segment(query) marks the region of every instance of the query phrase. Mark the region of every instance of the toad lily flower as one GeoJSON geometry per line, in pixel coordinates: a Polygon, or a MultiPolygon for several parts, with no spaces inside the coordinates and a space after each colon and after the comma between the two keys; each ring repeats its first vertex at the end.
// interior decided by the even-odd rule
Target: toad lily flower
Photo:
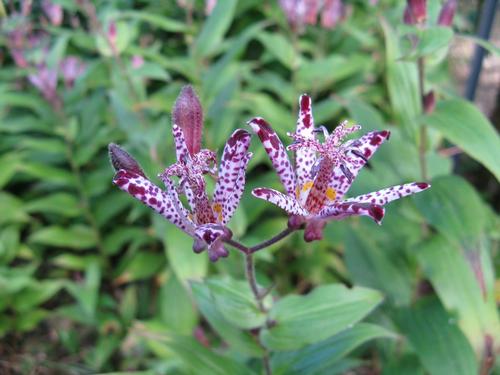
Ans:
{"type": "Polygon", "coordinates": [[[384,141],[389,138],[390,132],[385,130],[370,132],[358,139],[343,141],[346,136],[360,129],[359,125],[348,127],[345,122],[338,126],[330,135],[324,127],[315,128],[312,112],[310,96],[302,95],[299,100],[300,110],[295,133],[289,135],[295,140],[287,149],[295,151],[295,172],[287,155],[285,147],[269,124],[263,118],[255,118],[249,121],[249,125],[259,137],[266,150],[287,194],[268,188],[256,188],[251,192],[255,197],[268,201],[285,210],[289,215],[289,226],[296,229],[305,224],[304,240],[309,241],[321,239],[324,227],[328,221],[342,219],[349,216],[369,216],[380,225],[385,212],[384,205],[396,199],[422,191],[430,187],[428,183],[411,183],[392,187],[375,192],[348,199],[343,199],[358,173],[384,141]],[[322,144],[316,137],[317,133],[323,133],[325,138],[322,144]]]}
{"type": "Polygon", "coordinates": [[[219,169],[213,199],[209,200],[206,190],[204,174],[216,174],[216,155],[212,150],[200,149],[202,117],[198,99],[192,88],[187,86],[182,91],[174,107],[173,115],[174,123],[172,127],[176,148],[177,162],[167,168],[159,176],[166,186],[166,192],[154,185],[146,176],[136,161],[122,149],[115,145],[110,145],[111,162],[117,172],[113,180],[118,187],[154,210],[186,233],[194,238],[193,250],[198,253],[208,248],[209,259],[215,262],[218,258],[228,256],[228,252],[223,245],[223,241],[231,238],[232,234],[226,225],[238,206],[244,189],[246,167],[252,155],[248,150],[251,136],[246,130],[238,129],[232,134],[226,143],[219,169]],[[191,210],[186,209],[179,198],[179,194],[185,194],[191,210]],[[178,184],[174,182],[173,176],[178,177],[178,184]],[[191,111],[186,115],[185,110],[191,111]]]}

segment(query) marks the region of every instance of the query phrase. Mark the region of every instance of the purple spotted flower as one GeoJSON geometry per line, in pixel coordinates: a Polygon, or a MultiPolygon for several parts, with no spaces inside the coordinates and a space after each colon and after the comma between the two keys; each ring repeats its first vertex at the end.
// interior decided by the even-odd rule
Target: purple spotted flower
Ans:
{"type": "Polygon", "coordinates": [[[252,155],[248,150],[251,136],[246,130],[238,129],[232,134],[226,143],[218,170],[213,198],[209,199],[206,189],[205,174],[217,174],[216,155],[212,150],[200,149],[202,120],[201,106],[196,95],[191,87],[187,86],[182,91],[174,107],[172,127],[176,150],[177,162],[167,168],[159,176],[166,186],[165,191],[153,184],[146,176],[136,161],[122,149],[113,144],[109,147],[112,164],[117,172],[113,180],[114,184],[151,208],[182,230],[194,238],[193,250],[198,253],[208,248],[209,259],[215,262],[218,258],[227,256],[228,252],[223,245],[224,240],[231,238],[231,232],[226,226],[238,206],[244,189],[246,167],[252,155]],[[185,195],[190,209],[185,208],[178,195],[185,195]]]}
{"type": "Polygon", "coordinates": [[[369,216],[380,225],[385,213],[384,205],[396,199],[422,191],[430,187],[427,183],[410,183],[389,188],[352,198],[344,199],[345,195],[351,186],[358,173],[384,141],[389,138],[390,132],[385,130],[370,132],[358,139],[343,141],[346,136],[360,129],[358,125],[349,127],[343,122],[330,135],[324,127],[315,128],[312,112],[310,96],[302,95],[299,100],[300,110],[295,133],[289,134],[295,140],[287,149],[295,152],[295,171],[287,155],[285,147],[269,124],[263,118],[255,118],[249,121],[249,125],[259,137],[267,152],[285,190],[285,194],[269,188],[256,188],[251,193],[256,197],[268,201],[285,210],[289,215],[289,226],[295,229],[305,224],[304,240],[309,241],[321,239],[324,227],[328,221],[342,219],[349,216],[369,216]],[[324,142],[317,140],[318,133],[323,135],[324,142]]]}

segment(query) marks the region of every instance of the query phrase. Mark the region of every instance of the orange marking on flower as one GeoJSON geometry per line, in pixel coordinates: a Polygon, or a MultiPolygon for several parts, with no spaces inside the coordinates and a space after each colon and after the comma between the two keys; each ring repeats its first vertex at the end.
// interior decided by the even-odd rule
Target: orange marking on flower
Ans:
{"type": "Polygon", "coordinates": [[[328,187],[325,193],[327,198],[331,201],[335,200],[336,196],[336,192],[334,188],[328,187]]]}

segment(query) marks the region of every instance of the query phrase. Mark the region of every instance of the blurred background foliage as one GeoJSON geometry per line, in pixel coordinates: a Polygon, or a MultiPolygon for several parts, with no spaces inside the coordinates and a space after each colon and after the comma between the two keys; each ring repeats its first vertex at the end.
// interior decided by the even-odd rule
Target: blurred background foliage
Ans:
{"type": "MultiPolygon", "coordinates": [[[[364,324],[328,339],[323,346],[310,346],[295,352],[277,352],[272,359],[274,373],[299,374],[424,374],[488,374],[500,346],[498,259],[499,219],[493,208],[499,195],[500,141],[493,125],[476,107],[460,98],[447,55],[450,42],[473,32],[476,9],[459,10],[452,29],[428,28],[419,49],[409,49],[408,34],[416,31],[402,22],[404,0],[346,1],[343,15],[331,25],[290,25],[277,0],[219,0],[212,10],[200,1],[56,0],[27,2],[5,1],[1,9],[0,63],[0,373],[81,374],[128,371],[137,374],[214,374],[259,373],[261,352],[250,331],[240,330],[224,316],[224,301],[216,305],[209,291],[216,281],[200,283],[208,275],[244,276],[241,255],[234,250],[228,258],[210,265],[206,256],[192,253],[190,238],[114,187],[106,147],[111,141],[122,145],[137,158],[150,176],[155,176],[175,158],[170,130],[170,109],[183,84],[192,83],[201,97],[205,115],[204,146],[220,152],[228,135],[254,115],[266,118],[286,142],[286,132],[294,129],[299,94],[312,94],[315,122],[331,129],[344,119],[361,124],[364,131],[389,128],[393,134],[353,184],[352,196],[392,185],[422,179],[419,128],[427,125],[426,176],[433,186],[424,194],[392,203],[381,228],[365,217],[328,224],[324,240],[305,244],[300,233],[256,255],[259,281],[265,285],[275,283],[274,296],[309,292],[314,286],[335,282],[379,289],[385,299],[364,324]],[[422,116],[415,59],[426,58],[426,90],[433,90],[438,101],[435,110],[422,116]]],[[[255,140],[243,202],[229,225],[237,237],[250,246],[278,232],[286,226],[286,217],[276,207],[251,197],[249,191],[256,186],[280,187],[261,145],[255,140]]],[[[428,0],[429,19],[435,20],[442,3],[437,0],[428,0]]],[[[499,49],[488,45],[494,55],[499,49]]]]}

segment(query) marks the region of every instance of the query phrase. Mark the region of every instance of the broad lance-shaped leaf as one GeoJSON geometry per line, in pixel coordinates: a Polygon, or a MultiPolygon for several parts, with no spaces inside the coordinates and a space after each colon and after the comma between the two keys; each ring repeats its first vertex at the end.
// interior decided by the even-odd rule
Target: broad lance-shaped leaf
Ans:
{"type": "Polygon", "coordinates": [[[396,338],[396,335],[379,326],[366,323],[359,323],[352,327],[345,330],[328,339],[306,347],[297,351],[283,352],[277,352],[272,357],[271,362],[274,375],[292,375],[329,374],[333,366],[337,366],[340,360],[357,347],[370,340],[377,338],[396,338]]]}
{"type": "Polygon", "coordinates": [[[198,308],[203,316],[224,342],[228,344],[231,349],[241,353],[246,356],[253,357],[261,357],[263,353],[262,349],[248,331],[244,331],[231,324],[222,314],[217,308],[212,295],[206,283],[198,282],[190,282],[192,292],[198,308]]]}
{"type": "Polygon", "coordinates": [[[235,326],[244,329],[250,329],[262,326],[265,322],[266,318],[265,314],[260,311],[257,305],[247,282],[235,280],[228,278],[212,278],[207,281],[207,285],[210,291],[217,309],[222,314],[225,319],[235,326]]]}
{"type": "Polygon", "coordinates": [[[466,338],[454,320],[449,316],[436,298],[428,300],[421,300],[414,306],[399,311],[397,322],[415,350],[426,370],[432,375],[450,374],[459,375],[478,374],[478,367],[474,352],[466,338]]]}
{"type": "Polygon", "coordinates": [[[268,319],[272,322],[272,326],[261,331],[261,339],[265,346],[273,350],[294,350],[326,339],[358,322],[375,308],[382,300],[382,295],[377,291],[360,287],[354,287],[350,289],[340,284],[331,284],[318,287],[309,294],[304,296],[290,295],[277,302],[270,310],[268,319]]]}
{"type": "Polygon", "coordinates": [[[422,123],[430,126],[440,131],[444,137],[462,149],[469,155],[481,163],[492,172],[500,182],[500,136],[489,121],[485,117],[474,105],[462,99],[452,99],[439,102],[433,112],[429,115],[423,118],[422,123]]]}

